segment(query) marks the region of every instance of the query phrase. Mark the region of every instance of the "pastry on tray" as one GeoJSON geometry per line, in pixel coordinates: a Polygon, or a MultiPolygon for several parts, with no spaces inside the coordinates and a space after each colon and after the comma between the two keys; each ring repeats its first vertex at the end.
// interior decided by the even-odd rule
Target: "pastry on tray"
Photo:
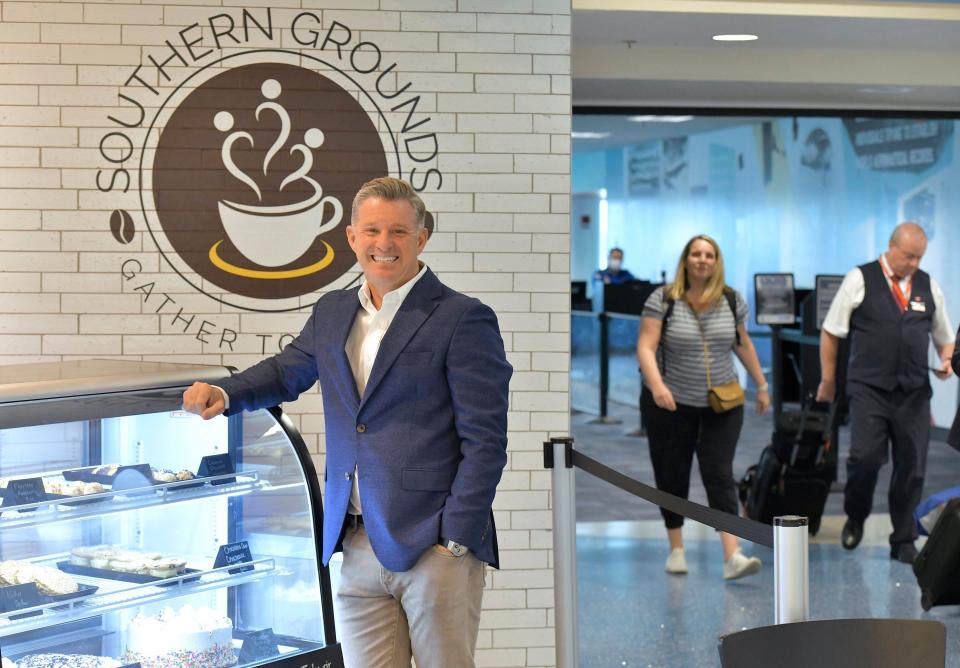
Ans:
{"type": "Polygon", "coordinates": [[[182,469],[177,472],[167,469],[162,469],[152,468],[152,474],[155,481],[165,483],[192,480],[196,477],[190,470],[182,469]]]}
{"type": "Polygon", "coordinates": [[[80,588],[72,577],[56,568],[38,565],[23,561],[9,560],[0,562],[0,585],[13,585],[26,584],[32,582],[36,584],[40,593],[46,595],[62,595],[76,593],[80,588]]]}
{"type": "Polygon", "coordinates": [[[43,483],[45,491],[49,494],[53,494],[63,496],[80,496],[102,493],[108,491],[102,483],[94,482],[50,480],[44,479],[43,483]]]}
{"type": "Polygon", "coordinates": [[[134,550],[114,545],[79,546],[71,551],[69,562],[73,565],[111,571],[144,575],[160,578],[170,578],[186,571],[186,560],[176,557],[163,555],[158,552],[134,550]]]}
{"type": "Polygon", "coordinates": [[[93,475],[113,477],[119,471],[119,465],[115,464],[110,464],[108,465],[103,465],[94,467],[89,471],[93,475]]]}

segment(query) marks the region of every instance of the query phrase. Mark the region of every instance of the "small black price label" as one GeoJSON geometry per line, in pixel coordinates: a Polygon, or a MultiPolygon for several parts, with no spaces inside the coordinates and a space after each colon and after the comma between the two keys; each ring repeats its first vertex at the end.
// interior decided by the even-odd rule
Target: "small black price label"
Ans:
{"type": "Polygon", "coordinates": [[[37,477],[35,478],[30,478],[10,480],[7,485],[4,496],[4,506],[13,506],[41,502],[47,500],[42,478],[37,477]]]}
{"type": "Polygon", "coordinates": [[[340,644],[336,643],[321,648],[299,652],[285,658],[276,658],[269,664],[274,668],[345,668],[340,644]]]}
{"type": "Polygon", "coordinates": [[[242,643],[239,655],[239,664],[248,664],[274,658],[279,654],[278,643],[272,628],[267,628],[262,630],[251,632],[247,634],[242,643]]]}
{"type": "MultiPolygon", "coordinates": [[[[247,563],[252,561],[252,555],[247,541],[240,541],[233,543],[229,543],[221,546],[218,551],[213,568],[219,568],[236,564],[247,563]]],[[[253,570],[254,566],[247,566],[228,570],[229,574],[234,574],[253,570]]]]}
{"type": "MultiPolygon", "coordinates": [[[[36,584],[31,582],[24,584],[0,587],[0,612],[4,613],[39,605],[43,602],[40,597],[39,591],[36,584]]],[[[12,615],[10,619],[14,619],[41,614],[40,610],[32,613],[26,613],[23,615],[12,615]]]]}
{"type": "MultiPolygon", "coordinates": [[[[235,469],[229,454],[220,454],[216,455],[209,455],[202,458],[198,471],[198,477],[206,477],[217,476],[235,473],[235,469]]],[[[214,481],[210,484],[217,485],[233,483],[236,479],[233,477],[214,481]]]]}

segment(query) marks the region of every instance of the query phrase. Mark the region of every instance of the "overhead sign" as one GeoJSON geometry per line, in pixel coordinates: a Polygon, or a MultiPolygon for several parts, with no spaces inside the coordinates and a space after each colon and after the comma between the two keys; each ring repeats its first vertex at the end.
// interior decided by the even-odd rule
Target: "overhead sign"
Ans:
{"type": "Polygon", "coordinates": [[[954,121],[946,121],[922,119],[856,118],[845,118],[843,122],[853,148],[862,168],[872,170],[895,170],[919,172],[936,163],[953,131],[954,121]]]}

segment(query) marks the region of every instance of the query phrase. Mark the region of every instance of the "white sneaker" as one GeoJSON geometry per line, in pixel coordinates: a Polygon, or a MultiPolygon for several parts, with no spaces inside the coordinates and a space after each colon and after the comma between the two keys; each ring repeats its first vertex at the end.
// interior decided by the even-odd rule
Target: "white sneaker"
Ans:
{"type": "Polygon", "coordinates": [[[677,574],[686,574],[688,570],[687,564],[685,558],[684,548],[673,548],[670,553],[666,561],[665,567],[666,573],[677,574]]]}
{"type": "Polygon", "coordinates": [[[733,580],[754,574],[758,572],[762,563],[757,557],[747,557],[738,548],[725,563],[723,569],[724,579],[729,580],[733,580]]]}

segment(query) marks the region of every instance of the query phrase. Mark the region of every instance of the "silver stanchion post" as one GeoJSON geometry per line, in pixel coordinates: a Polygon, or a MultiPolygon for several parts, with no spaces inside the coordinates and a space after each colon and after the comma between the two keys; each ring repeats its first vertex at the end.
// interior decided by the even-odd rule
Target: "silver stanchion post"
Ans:
{"type": "Polygon", "coordinates": [[[774,517],[774,566],[775,588],[775,624],[807,621],[809,614],[809,572],[808,549],[808,518],[797,516],[774,517]]]}
{"type": "Polygon", "coordinates": [[[576,668],[578,664],[578,618],[577,593],[575,487],[572,459],[573,438],[553,438],[544,444],[545,466],[552,469],[553,537],[554,554],[555,620],[557,668],[576,668]]]}

